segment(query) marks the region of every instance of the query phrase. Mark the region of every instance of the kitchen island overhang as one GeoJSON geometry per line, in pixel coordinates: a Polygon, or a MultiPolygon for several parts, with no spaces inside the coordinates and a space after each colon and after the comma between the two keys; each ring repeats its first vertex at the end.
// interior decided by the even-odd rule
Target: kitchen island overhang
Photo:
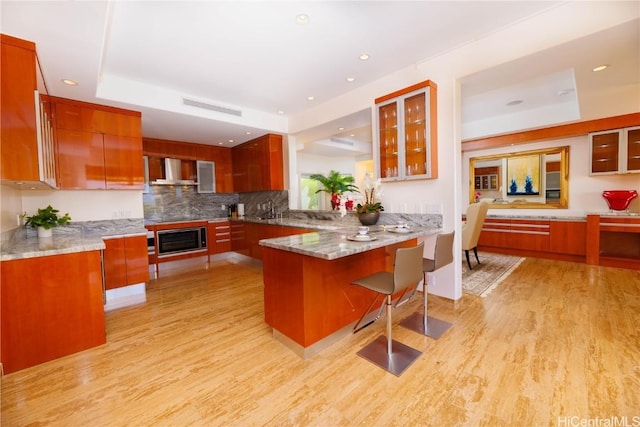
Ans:
{"type": "MultiPolygon", "coordinates": [[[[263,272],[265,321],[273,330],[273,337],[304,358],[311,357],[352,332],[352,328],[376,294],[364,288],[351,285],[352,281],[378,271],[392,271],[397,248],[414,246],[429,236],[441,232],[442,228],[412,228],[410,233],[398,234],[387,231],[376,231],[371,234],[377,239],[366,242],[355,242],[347,240],[348,233],[344,230],[334,231],[322,231],[278,238],[261,240],[260,244],[263,248],[263,272]]],[[[378,310],[377,306],[371,310],[372,315],[378,310]]]]}

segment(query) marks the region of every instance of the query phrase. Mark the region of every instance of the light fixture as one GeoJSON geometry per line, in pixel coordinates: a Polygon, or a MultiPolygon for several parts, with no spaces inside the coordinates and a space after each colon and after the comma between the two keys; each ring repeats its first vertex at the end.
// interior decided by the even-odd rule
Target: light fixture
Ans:
{"type": "Polygon", "coordinates": [[[521,100],[514,100],[509,102],[505,105],[509,106],[513,106],[518,105],[523,103],[523,101],[521,100]]]}
{"type": "Polygon", "coordinates": [[[308,101],[312,101],[316,98],[313,96],[308,96],[307,99],[308,101]]]}
{"type": "Polygon", "coordinates": [[[72,86],[77,86],[78,84],[79,83],[75,81],[70,79],[62,79],[62,82],[67,85],[72,86]]]}
{"type": "Polygon", "coordinates": [[[343,131],[346,129],[343,127],[339,127],[338,129],[339,131],[343,131]]]}
{"type": "Polygon", "coordinates": [[[347,77],[346,80],[348,82],[352,82],[356,80],[355,77],[347,77]]]}
{"type": "Polygon", "coordinates": [[[230,143],[234,143],[234,140],[233,139],[229,139],[228,142],[230,143]]]}
{"type": "Polygon", "coordinates": [[[603,64],[598,66],[597,66],[592,69],[593,72],[596,72],[604,70],[609,67],[607,66],[609,65],[603,64]]]}
{"type": "Polygon", "coordinates": [[[245,131],[245,135],[251,135],[251,131],[245,131]]]}
{"type": "Polygon", "coordinates": [[[305,25],[309,23],[310,19],[309,15],[303,14],[298,14],[296,17],[296,21],[298,24],[305,25]]]}
{"type": "Polygon", "coordinates": [[[278,110],[277,113],[279,114],[283,114],[286,113],[282,110],[278,110]]]}
{"type": "Polygon", "coordinates": [[[359,56],[359,59],[365,61],[363,60],[368,60],[370,57],[370,55],[366,53],[364,53],[359,56]]]}
{"type": "Polygon", "coordinates": [[[219,142],[218,145],[224,145],[224,143],[223,142],[219,142]]]}

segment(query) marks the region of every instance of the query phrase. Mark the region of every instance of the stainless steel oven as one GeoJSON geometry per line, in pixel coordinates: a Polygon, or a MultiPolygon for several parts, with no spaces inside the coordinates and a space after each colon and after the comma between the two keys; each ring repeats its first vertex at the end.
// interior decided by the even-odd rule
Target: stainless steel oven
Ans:
{"type": "Polygon", "coordinates": [[[173,255],[181,253],[199,251],[206,251],[207,247],[207,227],[197,227],[193,228],[186,228],[163,230],[157,230],[157,241],[158,256],[160,257],[173,255]]]}

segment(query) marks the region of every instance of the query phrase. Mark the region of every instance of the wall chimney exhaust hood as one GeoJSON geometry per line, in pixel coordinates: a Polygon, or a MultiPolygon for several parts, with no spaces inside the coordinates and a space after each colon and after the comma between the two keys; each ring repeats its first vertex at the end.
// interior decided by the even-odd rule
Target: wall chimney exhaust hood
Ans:
{"type": "Polygon", "coordinates": [[[164,158],[165,166],[165,175],[164,179],[158,179],[152,182],[152,184],[159,185],[196,185],[193,180],[188,180],[182,179],[181,163],[181,159],[168,158],[164,158]]]}

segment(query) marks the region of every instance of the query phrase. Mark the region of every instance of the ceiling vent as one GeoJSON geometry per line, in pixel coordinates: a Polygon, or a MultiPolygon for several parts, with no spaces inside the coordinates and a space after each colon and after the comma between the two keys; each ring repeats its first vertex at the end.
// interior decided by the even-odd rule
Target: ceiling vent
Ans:
{"type": "Polygon", "coordinates": [[[228,108],[220,106],[209,104],[202,102],[186,98],[182,99],[184,105],[191,106],[204,109],[221,113],[228,114],[236,116],[243,116],[241,111],[228,108]]]}

